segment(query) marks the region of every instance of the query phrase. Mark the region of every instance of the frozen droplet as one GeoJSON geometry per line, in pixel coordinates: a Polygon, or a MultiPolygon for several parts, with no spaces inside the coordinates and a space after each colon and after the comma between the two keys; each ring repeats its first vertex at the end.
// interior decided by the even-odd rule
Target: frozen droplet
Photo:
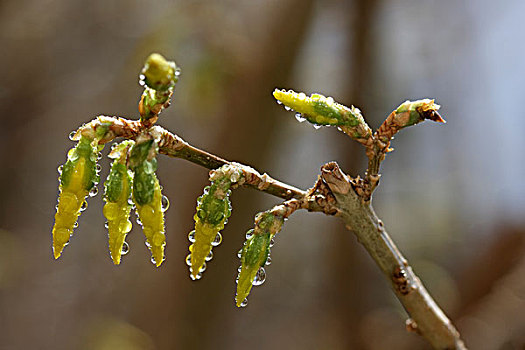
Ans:
{"type": "Polygon", "coordinates": [[[122,256],[128,254],[129,250],[129,246],[127,242],[124,241],[123,244],[121,251],[121,254],[122,256]]]}
{"type": "Polygon", "coordinates": [[[209,261],[213,259],[213,252],[210,250],[209,254],[206,256],[205,261],[209,261]]]}
{"type": "Polygon", "coordinates": [[[207,267],[206,263],[205,261],[199,270],[199,273],[201,273],[205,271],[207,267]]]}
{"type": "Polygon", "coordinates": [[[270,256],[268,256],[266,261],[265,264],[266,266],[267,264],[267,266],[271,264],[272,260],[270,256]]]}
{"type": "Polygon", "coordinates": [[[165,212],[167,210],[168,210],[170,203],[168,198],[166,197],[168,196],[163,195],[162,198],[161,203],[162,207],[162,211],[165,212]]]}
{"type": "Polygon", "coordinates": [[[80,211],[82,212],[86,210],[88,206],[87,201],[84,201],[81,206],[80,211]]]}
{"type": "Polygon", "coordinates": [[[146,239],[145,244],[148,249],[152,248],[151,247],[151,245],[146,239]]]}
{"type": "Polygon", "coordinates": [[[323,126],[318,124],[313,124],[314,129],[318,130],[319,129],[323,126]]]}
{"type": "Polygon", "coordinates": [[[69,135],[70,136],[68,136],[71,141],[74,141],[74,138],[76,134],[76,131],[72,131],[69,135]]]}
{"type": "Polygon", "coordinates": [[[297,97],[298,99],[303,100],[307,98],[305,97],[307,97],[305,93],[301,92],[302,93],[299,93],[297,97]]]}
{"type": "Polygon", "coordinates": [[[257,286],[262,285],[265,281],[266,277],[266,273],[264,267],[260,267],[252,283],[253,286],[257,286]]]}
{"type": "Polygon", "coordinates": [[[212,240],[212,246],[217,246],[221,244],[222,240],[222,235],[219,233],[218,232],[215,238],[213,242],[212,240]]]}
{"type": "Polygon", "coordinates": [[[280,105],[282,105],[282,101],[278,100],[275,101],[280,105]]]}
{"type": "Polygon", "coordinates": [[[192,230],[188,235],[188,239],[191,243],[195,243],[196,240],[195,235],[195,230],[192,230]]]}
{"type": "Polygon", "coordinates": [[[291,111],[292,109],[290,107],[286,106],[284,107],[286,111],[291,111]]]}
{"type": "Polygon", "coordinates": [[[270,242],[269,246],[272,247],[275,243],[275,237],[272,237],[270,241],[270,242]]]}
{"type": "Polygon", "coordinates": [[[296,120],[300,122],[303,122],[307,119],[303,117],[301,113],[296,113],[295,116],[296,120]]]}
{"type": "Polygon", "coordinates": [[[141,74],[139,76],[139,84],[140,86],[144,86],[145,84],[145,79],[146,79],[145,75],[141,74]]]}
{"type": "Polygon", "coordinates": [[[191,267],[191,254],[192,253],[188,254],[185,260],[186,264],[191,267]]]}
{"type": "Polygon", "coordinates": [[[334,99],[332,97],[328,97],[326,100],[326,102],[329,106],[330,105],[334,103],[334,99]]]}
{"type": "Polygon", "coordinates": [[[96,172],[100,172],[102,167],[101,166],[100,164],[96,164],[96,168],[95,166],[96,170],[96,172]]]}
{"type": "Polygon", "coordinates": [[[134,203],[132,199],[130,198],[128,198],[128,204],[134,206],[134,203]]]}
{"type": "Polygon", "coordinates": [[[75,222],[73,226],[73,228],[77,228],[79,226],[78,222],[75,222]]]}
{"type": "Polygon", "coordinates": [[[59,207],[58,203],[55,207],[55,208],[58,212],[59,207]]]}
{"type": "Polygon", "coordinates": [[[98,189],[95,185],[89,192],[89,196],[92,197],[96,196],[98,193],[98,189]]]}
{"type": "Polygon", "coordinates": [[[239,266],[238,269],[239,274],[240,273],[242,269],[242,266],[239,266]]]}
{"type": "Polygon", "coordinates": [[[248,230],[245,236],[247,240],[251,238],[253,236],[254,232],[254,231],[255,230],[251,229],[249,230],[248,230]]]}
{"type": "Polygon", "coordinates": [[[175,76],[178,76],[176,77],[180,76],[181,72],[181,70],[182,69],[179,68],[175,69],[175,73],[174,71],[175,76]]]}
{"type": "Polygon", "coordinates": [[[202,273],[199,272],[198,274],[194,276],[194,275],[190,273],[190,278],[193,280],[198,280],[202,278],[202,273]]]}
{"type": "Polygon", "coordinates": [[[102,158],[102,154],[103,153],[99,152],[97,154],[97,160],[100,160],[102,158]]]}
{"type": "Polygon", "coordinates": [[[240,259],[242,256],[242,251],[244,250],[240,249],[237,254],[238,258],[240,259]]]}
{"type": "Polygon", "coordinates": [[[63,169],[63,165],[60,165],[57,169],[58,172],[61,176],[63,169]]]}
{"type": "Polygon", "coordinates": [[[104,225],[104,226],[107,230],[109,227],[109,223],[106,221],[104,225]]]}
{"type": "Polygon", "coordinates": [[[243,308],[247,306],[248,302],[248,299],[246,298],[241,302],[240,307],[241,307],[243,308]]]}
{"type": "Polygon", "coordinates": [[[137,224],[142,225],[142,223],[138,215],[137,214],[136,222],[137,224]]]}

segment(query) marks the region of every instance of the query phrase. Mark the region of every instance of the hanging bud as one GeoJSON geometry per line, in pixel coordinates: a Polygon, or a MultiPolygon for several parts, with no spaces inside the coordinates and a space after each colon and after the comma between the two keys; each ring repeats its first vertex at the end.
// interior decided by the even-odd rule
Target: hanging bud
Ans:
{"type": "Polygon", "coordinates": [[[429,119],[436,122],[445,123],[445,121],[437,111],[439,110],[440,106],[434,103],[434,99],[421,99],[423,100],[411,101],[406,101],[390,114],[380,127],[377,132],[379,138],[383,143],[388,143],[391,139],[400,129],[417,124],[427,119],[429,119]]]}
{"type": "Polygon", "coordinates": [[[132,141],[125,141],[115,146],[108,157],[115,159],[105,184],[105,204],[103,209],[103,213],[107,220],[109,246],[111,257],[115,265],[120,264],[123,247],[127,233],[131,230],[132,225],[129,219],[130,213],[132,206],[128,201],[131,197],[132,185],[132,173],[127,168],[126,163],[128,150],[135,143],[132,141]]]}
{"type": "Polygon", "coordinates": [[[241,307],[250,292],[260,268],[264,267],[267,261],[269,255],[272,239],[276,233],[280,231],[284,222],[284,217],[267,211],[257,215],[255,221],[255,226],[252,233],[249,234],[247,239],[241,252],[241,267],[237,283],[237,293],[235,298],[237,307],[241,307]]]}
{"type": "Polygon", "coordinates": [[[97,173],[98,139],[92,139],[82,136],[76,146],[68,152],[68,158],[62,169],[60,177],[60,192],[54,226],[52,230],[53,240],[53,248],[55,260],[59,258],[62,251],[69,241],[71,235],[76,224],[78,217],[87,205],[86,198],[89,192],[95,187],[99,180],[99,177],[97,173]]]}
{"type": "Polygon", "coordinates": [[[139,137],[136,144],[131,149],[129,159],[129,165],[133,173],[133,198],[139,218],[143,226],[143,231],[147,241],[147,245],[152,254],[152,261],[158,268],[164,260],[165,233],[164,222],[164,217],[162,205],[162,195],[160,185],[155,173],[157,166],[156,155],[158,146],[154,140],[139,140],[139,137]]]}
{"type": "Polygon", "coordinates": [[[314,125],[331,126],[336,126],[352,138],[362,143],[372,137],[372,131],[365,121],[359,109],[353,107],[349,108],[334,101],[333,98],[324,96],[319,94],[313,94],[309,97],[303,93],[297,93],[291,90],[288,91],[276,89],[273,93],[273,97],[288,108],[300,114],[304,118],[314,125]]]}
{"type": "Polygon", "coordinates": [[[231,185],[241,179],[242,172],[230,165],[226,165],[214,171],[210,177],[212,180],[211,185],[206,187],[203,195],[198,198],[196,213],[194,216],[195,224],[195,231],[190,234],[190,239],[193,243],[190,248],[190,270],[192,279],[198,279],[198,275],[204,270],[205,262],[210,254],[214,245],[218,245],[221,240],[220,231],[224,228],[228,218],[231,214],[231,204],[229,198],[231,185]]]}

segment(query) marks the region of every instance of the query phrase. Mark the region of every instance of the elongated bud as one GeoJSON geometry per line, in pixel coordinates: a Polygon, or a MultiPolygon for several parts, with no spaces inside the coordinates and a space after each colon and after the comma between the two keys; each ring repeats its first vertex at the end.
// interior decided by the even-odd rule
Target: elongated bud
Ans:
{"type": "Polygon", "coordinates": [[[173,92],[173,89],[178,80],[180,74],[180,70],[173,61],[167,61],[161,54],[153,53],[147,59],[140,76],[140,84],[145,87],[139,106],[139,110],[142,122],[153,125],[162,109],[169,107],[169,100],[173,92]]]}
{"type": "Polygon", "coordinates": [[[319,94],[313,94],[309,97],[303,93],[297,93],[291,90],[288,91],[276,89],[273,93],[274,97],[288,108],[300,114],[302,118],[307,120],[314,125],[333,126],[337,126],[352,138],[362,143],[367,140],[372,136],[372,131],[365,121],[359,109],[352,106],[350,108],[336,102],[330,97],[326,97],[319,94]]]}
{"type": "Polygon", "coordinates": [[[433,99],[421,99],[423,100],[411,101],[407,101],[403,103],[395,110],[390,114],[377,131],[378,136],[381,141],[385,143],[389,142],[393,135],[403,128],[417,124],[427,119],[429,119],[436,122],[445,123],[445,121],[437,111],[439,110],[440,106],[435,103],[433,99]]]}
{"type": "Polygon", "coordinates": [[[81,137],[76,147],[75,147],[68,152],[68,159],[62,168],[60,178],[60,192],[54,226],[52,230],[54,255],[55,259],[59,258],[63,249],[68,242],[76,225],[77,219],[81,212],[87,205],[86,198],[89,192],[95,187],[99,180],[97,172],[97,160],[98,154],[97,139],[93,140],[86,137],[81,137]]]}
{"type": "Polygon", "coordinates": [[[237,282],[236,305],[240,307],[245,305],[245,301],[250,292],[253,285],[257,284],[256,279],[257,275],[261,272],[267,262],[270,251],[271,242],[276,233],[280,231],[284,222],[284,217],[267,211],[256,215],[254,231],[248,231],[247,239],[241,252],[241,267],[237,282]]]}
{"type": "Polygon", "coordinates": [[[146,238],[147,245],[152,254],[152,261],[158,268],[164,260],[164,249],[166,242],[165,237],[164,216],[162,202],[163,197],[161,191],[160,185],[155,173],[157,167],[156,154],[158,146],[154,140],[148,140],[138,141],[132,148],[130,152],[129,165],[133,172],[133,198],[139,218],[143,226],[143,232],[146,238]]]}
{"type": "Polygon", "coordinates": [[[113,163],[108,177],[105,183],[105,204],[103,209],[103,213],[107,220],[110,255],[115,265],[120,264],[124,244],[127,233],[132,229],[132,225],[129,219],[132,206],[129,202],[132,191],[132,173],[127,169],[126,162],[128,149],[135,143],[132,141],[123,141],[114,148],[108,157],[115,159],[113,163]]]}
{"type": "Polygon", "coordinates": [[[212,251],[212,247],[218,245],[223,240],[220,231],[224,228],[228,218],[231,214],[231,204],[229,198],[231,192],[230,188],[232,184],[242,180],[242,171],[233,165],[226,165],[214,171],[213,171],[210,177],[212,181],[210,186],[205,187],[204,194],[198,198],[196,214],[194,215],[195,225],[195,230],[189,233],[189,240],[194,243],[190,247],[190,254],[188,258],[190,269],[190,277],[194,280],[199,279],[206,266],[205,262],[213,256],[212,251]]]}

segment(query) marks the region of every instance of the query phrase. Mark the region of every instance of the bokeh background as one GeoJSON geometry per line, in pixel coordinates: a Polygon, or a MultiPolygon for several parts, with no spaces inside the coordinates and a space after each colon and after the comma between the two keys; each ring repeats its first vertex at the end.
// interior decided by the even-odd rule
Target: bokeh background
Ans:
{"type": "MultiPolygon", "coordinates": [[[[66,135],[98,114],[136,117],[139,94],[138,73],[146,56],[156,51],[176,60],[183,70],[170,108],[163,113],[158,123],[196,145],[231,160],[243,162],[303,189],[311,186],[324,162],[335,160],[350,174],[362,174],[367,164],[360,146],[332,128],[317,129],[296,120],[273,101],[271,93],[276,86],[326,94],[345,104],[358,106],[374,129],[403,100],[433,97],[441,104],[446,126],[427,122],[398,134],[393,144],[395,151],[384,161],[382,183],[373,200],[376,211],[434,297],[454,321],[471,349],[523,349],[525,342],[525,169],[523,128],[525,84],[525,1],[381,0],[325,1],[303,0],[241,1],[131,1],[5,0],[0,3],[0,146],[0,349],[429,349],[424,341],[404,329],[405,314],[382,275],[353,236],[339,221],[319,214],[295,213],[278,236],[265,284],[252,290],[248,307],[238,310],[233,303],[239,249],[256,213],[279,203],[278,199],[250,189],[236,190],[232,196],[234,211],[202,280],[192,283],[185,262],[195,203],[207,181],[207,170],[182,160],[160,157],[158,175],[172,204],[167,214],[167,259],[158,270],[152,265],[138,224],[128,236],[130,251],[118,268],[110,262],[100,195],[91,199],[68,248],[57,262],[52,257],[51,234],[58,188],[57,169],[73,145],[66,135]]],[[[107,175],[109,161],[103,158],[102,179],[107,175]]]]}

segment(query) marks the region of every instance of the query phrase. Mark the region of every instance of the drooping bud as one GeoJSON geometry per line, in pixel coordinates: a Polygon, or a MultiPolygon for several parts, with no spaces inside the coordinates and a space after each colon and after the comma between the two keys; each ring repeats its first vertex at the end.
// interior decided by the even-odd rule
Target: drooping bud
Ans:
{"type": "Polygon", "coordinates": [[[108,177],[105,183],[105,204],[103,209],[103,213],[107,220],[109,246],[111,257],[115,265],[120,264],[124,244],[127,233],[131,230],[132,225],[129,219],[132,206],[129,202],[132,191],[132,172],[127,169],[126,163],[128,150],[135,142],[127,140],[115,146],[108,157],[115,159],[113,163],[108,177]]]}
{"type": "Polygon", "coordinates": [[[77,222],[78,217],[87,206],[86,198],[90,191],[95,187],[99,180],[97,172],[98,143],[98,139],[92,139],[82,136],[76,146],[68,152],[68,159],[61,169],[60,182],[60,192],[54,226],[52,230],[53,240],[53,248],[55,260],[59,258],[62,251],[69,241],[77,222]]]}
{"type": "Polygon", "coordinates": [[[190,247],[190,254],[188,259],[190,267],[190,277],[194,280],[199,279],[200,274],[204,271],[205,262],[209,260],[212,255],[212,248],[220,243],[222,239],[220,232],[224,227],[228,218],[231,214],[231,204],[229,198],[231,193],[230,186],[243,180],[242,176],[242,171],[234,165],[227,164],[216,170],[212,171],[210,176],[211,184],[210,186],[205,187],[204,194],[198,198],[196,214],[194,215],[195,225],[195,230],[190,233],[190,239],[193,243],[190,247]]]}
{"type": "Polygon", "coordinates": [[[240,307],[244,305],[246,299],[250,292],[259,271],[267,262],[270,250],[272,239],[276,233],[280,231],[284,222],[284,217],[267,211],[256,215],[254,231],[247,234],[247,239],[241,251],[241,267],[238,278],[237,285],[237,292],[235,298],[237,307],[240,307]]]}
{"type": "Polygon", "coordinates": [[[164,216],[162,202],[162,195],[160,185],[155,173],[157,166],[156,155],[158,147],[155,141],[150,139],[142,140],[138,138],[136,143],[131,149],[129,159],[129,166],[133,173],[133,200],[136,206],[136,210],[143,227],[143,231],[146,238],[146,243],[152,254],[152,261],[158,268],[164,260],[164,249],[166,242],[165,237],[164,216]]]}

